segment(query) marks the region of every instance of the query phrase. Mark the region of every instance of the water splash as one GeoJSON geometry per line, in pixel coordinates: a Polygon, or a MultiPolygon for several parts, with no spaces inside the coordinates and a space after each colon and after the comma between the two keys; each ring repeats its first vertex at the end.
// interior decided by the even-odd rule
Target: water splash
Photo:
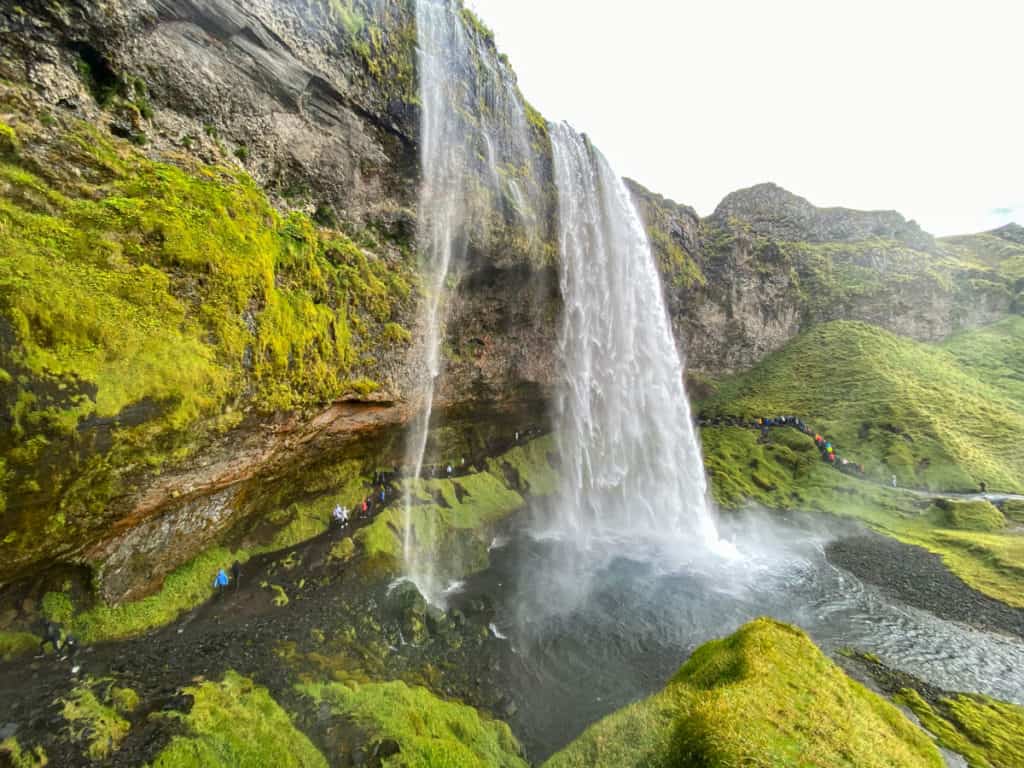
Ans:
{"type": "Polygon", "coordinates": [[[419,204],[419,247],[424,278],[422,312],[424,376],[420,397],[420,409],[407,438],[405,465],[403,551],[406,574],[430,601],[442,602],[446,576],[459,574],[458,564],[446,563],[447,574],[439,572],[431,548],[438,534],[432,514],[416,514],[417,500],[431,426],[436,426],[435,399],[443,372],[443,346],[449,298],[456,288],[470,249],[476,245],[486,247],[499,227],[526,234],[526,242],[534,244],[537,217],[530,204],[540,196],[534,192],[536,162],[528,135],[528,121],[510,68],[498,60],[496,52],[466,29],[459,4],[451,0],[418,0],[416,7],[421,114],[420,143],[422,175],[419,204]]]}
{"type": "Polygon", "coordinates": [[[595,147],[567,125],[550,125],[559,207],[560,282],[564,305],[559,345],[563,385],[557,405],[557,431],[564,475],[563,495],[555,513],[555,530],[574,540],[581,551],[613,538],[620,548],[624,539],[654,541],[704,550],[722,549],[707,499],[702,460],[683,383],[683,368],[663,301],[659,277],[645,231],[627,188],[595,147]]]}

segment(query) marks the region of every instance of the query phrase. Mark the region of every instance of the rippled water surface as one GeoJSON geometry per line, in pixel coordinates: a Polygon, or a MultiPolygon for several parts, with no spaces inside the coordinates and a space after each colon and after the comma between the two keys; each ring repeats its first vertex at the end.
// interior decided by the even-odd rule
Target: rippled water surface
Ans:
{"type": "Polygon", "coordinates": [[[523,533],[492,552],[492,568],[467,585],[467,594],[486,592],[497,602],[496,631],[507,638],[514,652],[510,656],[510,687],[519,707],[511,721],[536,759],[564,745],[590,723],[622,705],[661,688],[695,648],[707,640],[728,634],[753,617],[768,615],[802,626],[827,653],[846,645],[877,654],[885,663],[949,690],[979,692],[1024,705],[1024,641],[968,628],[893,601],[827,561],[824,551],[831,535],[763,520],[748,521],[727,532],[737,544],[740,556],[729,560],[689,553],[677,543],[656,542],[628,552],[611,538],[601,551],[580,552],[571,542],[523,533]]]}

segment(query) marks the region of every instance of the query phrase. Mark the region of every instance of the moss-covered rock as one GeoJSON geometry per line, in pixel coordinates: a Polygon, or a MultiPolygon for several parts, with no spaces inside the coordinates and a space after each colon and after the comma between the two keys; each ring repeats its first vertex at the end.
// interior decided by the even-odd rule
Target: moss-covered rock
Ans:
{"type": "Polygon", "coordinates": [[[953,529],[975,531],[999,531],[1006,527],[1006,519],[1001,511],[987,500],[962,500],[940,499],[935,502],[935,507],[943,524],[953,529]]]}
{"type": "Polygon", "coordinates": [[[44,768],[50,764],[45,751],[41,746],[37,746],[30,750],[24,750],[15,737],[9,737],[0,742],[0,754],[10,761],[12,768],[44,768]]]}
{"type": "Polygon", "coordinates": [[[115,705],[124,703],[123,694],[115,700],[112,695],[114,689],[105,681],[95,681],[89,680],[75,688],[63,701],[63,715],[69,726],[71,738],[86,745],[86,755],[93,761],[104,760],[117,751],[130,730],[130,724],[121,714],[115,705]]]}
{"type": "MultiPolygon", "coordinates": [[[[398,330],[411,292],[412,268],[403,261],[366,251],[340,232],[321,229],[302,213],[279,214],[249,176],[227,166],[204,166],[183,155],[156,163],[128,143],[109,139],[85,123],[68,121],[45,131],[22,111],[19,154],[0,157],[0,249],[7,255],[0,267],[0,412],[4,425],[0,448],[0,581],[42,557],[74,552],[108,529],[109,518],[125,511],[110,500],[128,498],[146,479],[180,465],[203,445],[240,424],[246,416],[319,406],[344,398],[361,399],[378,389],[382,344],[404,354],[405,337],[398,330]]],[[[18,89],[5,84],[1,97],[20,105],[18,89]]]]}
{"type": "Polygon", "coordinates": [[[581,737],[544,764],[550,768],[642,766],[652,768],[675,766],[832,766],[904,768],[918,767],[939,768],[944,764],[934,744],[894,706],[849,678],[814,646],[801,630],[766,618],[746,624],[734,635],[702,645],[660,694],[629,706],[590,727],[581,737]]]}
{"type": "Polygon", "coordinates": [[[440,699],[425,688],[395,682],[345,685],[340,683],[308,683],[299,686],[299,690],[318,704],[326,704],[334,714],[348,719],[365,731],[365,743],[377,745],[392,742],[399,748],[384,763],[392,767],[445,766],[449,768],[478,768],[494,766],[501,768],[527,768],[519,746],[506,723],[489,719],[467,705],[440,699]]]}
{"type": "Polygon", "coordinates": [[[0,661],[8,661],[16,656],[38,649],[40,641],[40,638],[28,632],[22,632],[0,631],[0,661]]]}
{"type": "Polygon", "coordinates": [[[307,737],[295,727],[289,716],[270,695],[268,691],[230,670],[220,683],[206,682],[185,689],[184,693],[193,697],[193,705],[187,714],[173,713],[166,715],[180,720],[185,733],[172,738],[171,743],[160,752],[152,764],[154,768],[235,768],[273,765],[282,768],[327,768],[327,761],[307,737]]]}

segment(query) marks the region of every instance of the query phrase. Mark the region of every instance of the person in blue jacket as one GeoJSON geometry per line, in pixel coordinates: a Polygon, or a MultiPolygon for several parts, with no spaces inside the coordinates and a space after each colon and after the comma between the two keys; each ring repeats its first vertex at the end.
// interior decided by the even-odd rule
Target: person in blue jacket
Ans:
{"type": "Polygon", "coordinates": [[[214,586],[215,590],[218,594],[222,594],[229,583],[228,575],[222,567],[218,572],[214,581],[214,586]]]}

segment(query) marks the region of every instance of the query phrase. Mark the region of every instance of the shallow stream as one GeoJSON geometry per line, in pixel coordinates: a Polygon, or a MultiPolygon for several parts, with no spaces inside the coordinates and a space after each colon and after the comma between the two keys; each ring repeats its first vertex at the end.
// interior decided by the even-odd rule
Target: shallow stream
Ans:
{"type": "Polygon", "coordinates": [[[724,535],[735,543],[740,555],[731,559],[697,554],[668,541],[635,545],[610,537],[581,553],[572,542],[523,530],[494,545],[491,568],[468,582],[454,603],[487,594],[498,609],[494,629],[510,643],[506,674],[517,708],[509,719],[535,759],[545,757],[579,734],[587,725],[623,705],[660,689],[699,644],[728,634],[755,617],[767,615],[802,626],[827,654],[848,646],[875,654],[885,663],[950,691],[979,692],[1024,705],[1024,640],[976,630],[899,603],[828,562],[824,547],[836,535],[819,528],[752,517],[733,523],[724,535]]]}

